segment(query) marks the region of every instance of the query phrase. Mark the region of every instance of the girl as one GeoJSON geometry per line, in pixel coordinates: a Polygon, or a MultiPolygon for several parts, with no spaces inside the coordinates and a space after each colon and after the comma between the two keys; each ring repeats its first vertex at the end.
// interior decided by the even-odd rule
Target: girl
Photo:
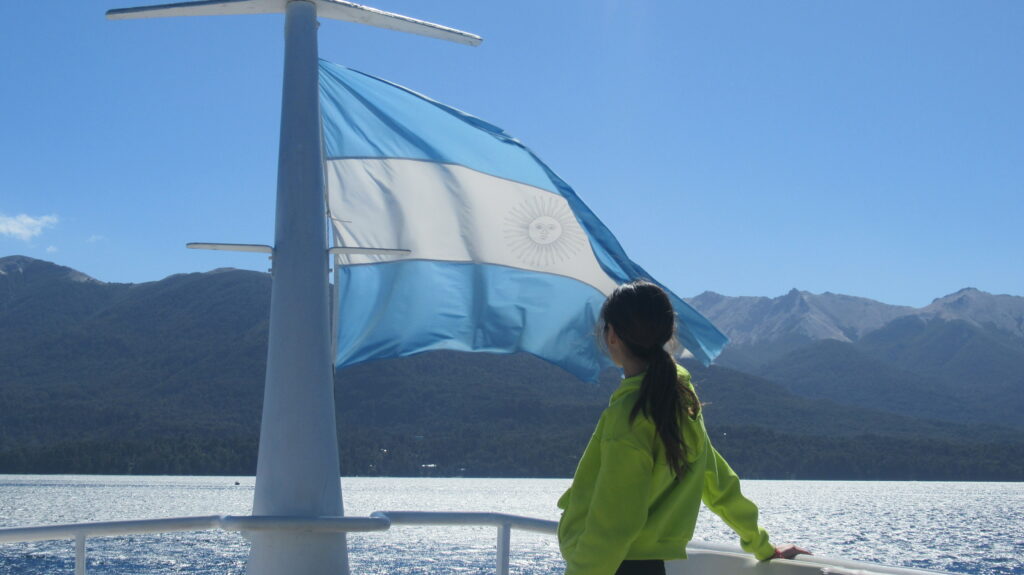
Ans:
{"type": "Polygon", "coordinates": [[[675,314],[665,291],[650,282],[636,281],[620,286],[605,302],[601,314],[608,354],[624,371],[625,378],[613,394],[580,461],[570,489],[557,501],[563,512],[558,531],[561,552],[567,564],[566,575],[664,574],[664,560],[686,558],[685,546],[692,537],[701,500],[740,536],[741,547],[759,559],[788,558],[807,552],[795,546],[773,547],[765,530],[757,525],[758,508],[741,494],[737,476],[710,443],[689,373],[675,362],[665,347],[674,336],[675,314]]]}

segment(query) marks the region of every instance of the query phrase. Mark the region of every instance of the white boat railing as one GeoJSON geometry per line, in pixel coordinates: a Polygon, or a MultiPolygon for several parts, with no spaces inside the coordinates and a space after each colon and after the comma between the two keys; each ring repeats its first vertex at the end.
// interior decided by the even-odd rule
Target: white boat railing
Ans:
{"type": "MultiPolygon", "coordinates": [[[[219,529],[236,532],[250,532],[271,530],[301,532],[364,532],[387,531],[394,525],[438,526],[442,525],[491,526],[497,528],[496,571],[499,575],[509,575],[511,533],[513,529],[550,534],[557,533],[557,522],[502,513],[472,512],[376,511],[365,517],[353,516],[339,517],[247,516],[214,515],[125,521],[96,522],[60,525],[14,528],[0,528],[0,544],[66,539],[75,540],[75,575],[86,575],[86,540],[90,537],[111,537],[151,533],[162,533],[219,529]]],[[[922,569],[895,567],[826,557],[801,555],[790,561],[759,562],[736,546],[727,544],[692,541],[687,546],[689,560],[666,562],[667,573],[675,575],[742,573],[748,575],[949,575],[940,572],[922,569]]]]}
{"type": "Polygon", "coordinates": [[[509,569],[511,530],[516,529],[552,534],[557,531],[557,522],[500,513],[470,512],[378,511],[367,517],[329,517],[247,516],[215,515],[123,521],[98,522],[14,528],[0,528],[0,543],[22,543],[51,540],[75,539],[75,575],[86,575],[86,539],[92,537],[111,537],[141,534],[221,529],[226,531],[247,532],[272,530],[307,532],[363,532],[386,531],[393,525],[440,525],[493,526],[497,528],[496,571],[499,575],[508,575],[509,569]]]}

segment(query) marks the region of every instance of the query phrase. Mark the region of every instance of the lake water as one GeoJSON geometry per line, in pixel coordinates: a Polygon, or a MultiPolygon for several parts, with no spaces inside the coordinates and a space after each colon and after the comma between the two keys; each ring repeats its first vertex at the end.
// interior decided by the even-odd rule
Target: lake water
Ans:
{"type": "MultiPolygon", "coordinates": [[[[762,508],[762,522],[776,543],[795,542],[821,555],[978,575],[1024,575],[1024,483],[964,483],[762,481],[744,481],[744,492],[762,508]]],[[[248,515],[251,509],[254,479],[247,477],[14,476],[0,476],[0,527],[213,514],[248,515]]],[[[365,515],[376,510],[442,510],[495,511],[555,520],[559,515],[554,503],[570,482],[564,479],[347,478],[342,481],[347,515],[365,515]]],[[[388,532],[349,535],[350,557],[353,573],[488,573],[494,570],[495,528],[486,527],[395,527],[388,532]]],[[[241,535],[216,531],[89,539],[89,574],[243,573],[249,545],[241,535]]],[[[73,573],[73,542],[63,541],[0,545],[0,574],[73,573]]],[[[512,572],[521,575],[556,574],[564,568],[554,536],[512,532],[512,572]]],[[[736,538],[720,520],[705,509],[698,524],[697,539],[736,544],[736,538]]]]}

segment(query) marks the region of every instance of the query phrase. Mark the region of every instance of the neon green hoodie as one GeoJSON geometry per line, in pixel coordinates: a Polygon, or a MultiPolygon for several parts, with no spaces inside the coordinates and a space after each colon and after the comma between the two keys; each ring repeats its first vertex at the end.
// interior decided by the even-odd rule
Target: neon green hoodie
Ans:
{"type": "MultiPolygon", "coordinates": [[[[678,481],[667,464],[664,448],[652,421],[641,414],[630,424],[629,414],[636,401],[643,378],[642,374],[623,380],[612,396],[580,461],[571,486],[557,503],[563,512],[558,531],[560,547],[567,564],[566,575],[612,575],[624,559],[681,559],[686,557],[685,546],[692,537],[701,501],[720,517],[740,536],[742,548],[762,560],[773,556],[774,549],[765,530],[757,525],[757,507],[741,494],[738,477],[710,443],[701,414],[694,419],[686,418],[681,426],[687,450],[688,469],[678,481]]],[[[692,389],[689,372],[677,365],[680,380],[692,389]]]]}

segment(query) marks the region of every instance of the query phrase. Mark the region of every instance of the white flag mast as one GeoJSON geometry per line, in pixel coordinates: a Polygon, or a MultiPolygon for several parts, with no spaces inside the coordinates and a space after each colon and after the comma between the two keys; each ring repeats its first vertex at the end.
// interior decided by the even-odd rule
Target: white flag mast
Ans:
{"type": "MultiPolygon", "coordinates": [[[[482,38],[458,30],[338,0],[209,0],[112,10],[106,14],[111,19],[184,16],[285,13],[285,56],[275,231],[269,343],[253,515],[310,518],[343,516],[333,388],[333,352],[331,345],[326,217],[318,82],[317,15],[477,46],[482,38]]],[[[248,534],[252,542],[248,566],[249,574],[339,575],[349,573],[344,533],[299,533],[291,531],[261,531],[248,534]]],[[[194,246],[218,249],[240,249],[223,243],[194,246]]],[[[248,251],[268,251],[265,246],[246,246],[248,251]]]]}

